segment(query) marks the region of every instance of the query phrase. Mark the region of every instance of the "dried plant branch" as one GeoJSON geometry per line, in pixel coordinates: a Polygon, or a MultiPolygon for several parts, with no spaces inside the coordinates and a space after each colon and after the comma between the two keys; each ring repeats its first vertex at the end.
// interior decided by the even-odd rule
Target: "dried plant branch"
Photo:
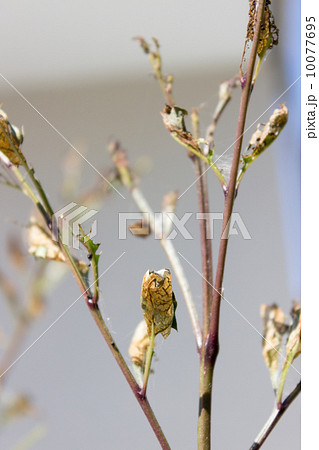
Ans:
{"type": "Polygon", "coordinates": [[[133,39],[138,41],[141,46],[143,50],[149,57],[150,62],[153,69],[154,75],[158,82],[166,101],[167,105],[172,106],[174,105],[174,101],[172,93],[173,75],[164,76],[162,70],[162,62],[161,55],[159,51],[160,46],[158,40],[155,38],[152,39],[155,47],[155,51],[152,51],[149,45],[142,36],[138,36],[133,39]]]}
{"type": "Polygon", "coordinates": [[[212,121],[206,132],[206,139],[210,149],[214,147],[214,135],[217,123],[224,110],[231,99],[231,93],[233,89],[240,85],[240,77],[238,73],[234,77],[221,83],[219,89],[219,100],[214,112],[212,121]]]}
{"type": "Polygon", "coordinates": [[[211,406],[212,388],[214,367],[219,351],[219,328],[220,306],[224,271],[227,249],[230,220],[233,208],[237,176],[242,144],[245,123],[252,86],[252,81],[264,11],[266,0],[259,0],[252,46],[247,69],[241,80],[242,90],[233,158],[229,182],[226,193],[222,229],[222,236],[220,243],[213,297],[210,319],[210,325],[208,334],[203,336],[203,345],[205,348],[205,355],[204,360],[205,368],[202,374],[200,382],[200,397],[198,430],[198,444],[200,448],[206,450],[210,449],[211,421],[211,406]]]}
{"type": "Polygon", "coordinates": [[[269,418],[256,438],[253,444],[250,448],[250,450],[256,450],[260,449],[272,431],[283,415],[289,407],[297,397],[301,391],[301,382],[299,382],[294,389],[286,398],[281,404],[279,408],[275,407],[269,418]]]}

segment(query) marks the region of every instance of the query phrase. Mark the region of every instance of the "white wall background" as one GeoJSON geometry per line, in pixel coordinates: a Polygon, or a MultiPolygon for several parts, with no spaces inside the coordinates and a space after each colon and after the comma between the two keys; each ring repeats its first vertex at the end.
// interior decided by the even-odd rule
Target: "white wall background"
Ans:
{"type": "Polygon", "coordinates": [[[174,70],[178,65],[192,72],[200,72],[216,65],[221,65],[236,58],[240,55],[245,29],[242,25],[246,19],[247,1],[222,0],[223,2],[200,0],[195,2],[179,0],[171,1],[166,0],[160,1],[95,0],[47,1],[36,0],[24,1],[14,0],[2,3],[2,34],[5,44],[2,49],[1,64],[1,73],[12,82],[21,85],[86,79],[92,77],[125,77],[145,73],[142,57],[135,52],[136,43],[132,42],[132,37],[142,34],[146,38],[157,37],[161,43],[167,65],[174,70]]]}

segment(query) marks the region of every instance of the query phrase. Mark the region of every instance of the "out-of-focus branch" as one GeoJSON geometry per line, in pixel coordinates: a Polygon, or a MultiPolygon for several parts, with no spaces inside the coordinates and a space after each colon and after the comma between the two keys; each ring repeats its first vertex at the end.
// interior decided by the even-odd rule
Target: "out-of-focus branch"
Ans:
{"type": "MultiPolygon", "coordinates": [[[[122,148],[118,142],[110,142],[109,149],[114,162],[119,171],[122,182],[129,190],[135,202],[148,223],[154,234],[155,232],[155,222],[154,213],[151,208],[140,189],[137,186],[127,160],[126,153],[122,148]]],[[[190,289],[188,281],[186,277],[179,258],[171,240],[166,238],[166,236],[162,234],[159,240],[171,264],[184,298],[188,311],[192,325],[198,351],[200,351],[202,342],[202,334],[198,317],[190,289]]]]}

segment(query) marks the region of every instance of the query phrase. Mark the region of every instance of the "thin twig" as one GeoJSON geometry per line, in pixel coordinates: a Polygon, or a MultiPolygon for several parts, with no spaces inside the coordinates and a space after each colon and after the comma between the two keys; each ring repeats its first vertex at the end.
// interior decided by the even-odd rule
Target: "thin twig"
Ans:
{"type": "Polygon", "coordinates": [[[150,371],[154,350],[155,332],[155,325],[153,321],[152,323],[150,341],[147,351],[146,358],[145,366],[144,377],[143,385],[141,393],[142,396],[145,397],[147,388],[150,371]]]}
{"type": "Polygon", "coordinates": [[[234,77],[221,83],[219,89],[219,100],[214,112],[212,121],[206,132],[206,139],[210,148],[213,148],[214,139],[214,135],[217,123],[220,117],[227,105],[231,99],[231,93],[232,89],[240,85],[240,78],[238,73],[234,77]]]}
{"type": "Polygon", "coordinates": [[[250,448],[250,450],[256,450],[260,449],[263,444],[266,440],[280,419],[299,394],[301,391],[301,382],[299,382],[292,392],[288,395],[279,408],[276,407],[263,427],[261,431],[256,438],[253,444],[250,448]]]}

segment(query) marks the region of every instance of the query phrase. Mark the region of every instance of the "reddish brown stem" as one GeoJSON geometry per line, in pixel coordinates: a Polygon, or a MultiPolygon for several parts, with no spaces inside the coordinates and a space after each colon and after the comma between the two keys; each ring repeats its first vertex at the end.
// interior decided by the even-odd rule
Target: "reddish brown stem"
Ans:
{"type": "Polygon", "coordinates": [[[248,105],[250,97],[253,74],[265,4],[265,0],[261,0],[258,5],[256,24],[255,28],[253,41],[246,74],[242,83],[242,91],[239,112],[236,138],[230,177],[225,199],[222,232],[220,243],[213,297],[210,318],[210,323],[208,335],[203,335],[204,356],[201,362],[200,401],[198,428],[198,448],[208,450],[210,449],[211,427],[211,405],[213,374],[215,364],[219,350],[219,323],[221,295],[228,240],[229,225],[234,203],[236,182],[241,151],[243,137],[248,105]]]}
{"type": "Polygon", "coordinates": [[[202,263],[203,285],[203,336],[206,336],[208,332],[213,289],[213,267],[212,248],[210,236],[209,204],[206,174],[203,169],[203,163],[199,158],[195,158],[194,162],[197,181],[197,185],[199,212],[204,215],[200,222],[200,230],[201,252],[202,263]]]}
{"type": "Polygon", "coordinates": [[[97,303],[93,303],[88,299],[86,297],[86,302],[93,317],[100,331],[110,350],[121,370],[134,395],[148,420],[162,448],[162,449],[169,450],[170,447],[156,418],[152,409],[145,395],[142,395],[140,387],[135,380],[124,359],[103,320],[102,316],[97,303]]]}
{"type": "Polygon", "coordinates": [[[253,444],[250,448],[250,450],[256,450],[260,449],[282,416],[299,394],[301,391],[301,382],[299,382],[292,392],[291,392],[281,404],[281,405],[278,409],[276,408],[271,415],[260,433],[253,444]]]}

